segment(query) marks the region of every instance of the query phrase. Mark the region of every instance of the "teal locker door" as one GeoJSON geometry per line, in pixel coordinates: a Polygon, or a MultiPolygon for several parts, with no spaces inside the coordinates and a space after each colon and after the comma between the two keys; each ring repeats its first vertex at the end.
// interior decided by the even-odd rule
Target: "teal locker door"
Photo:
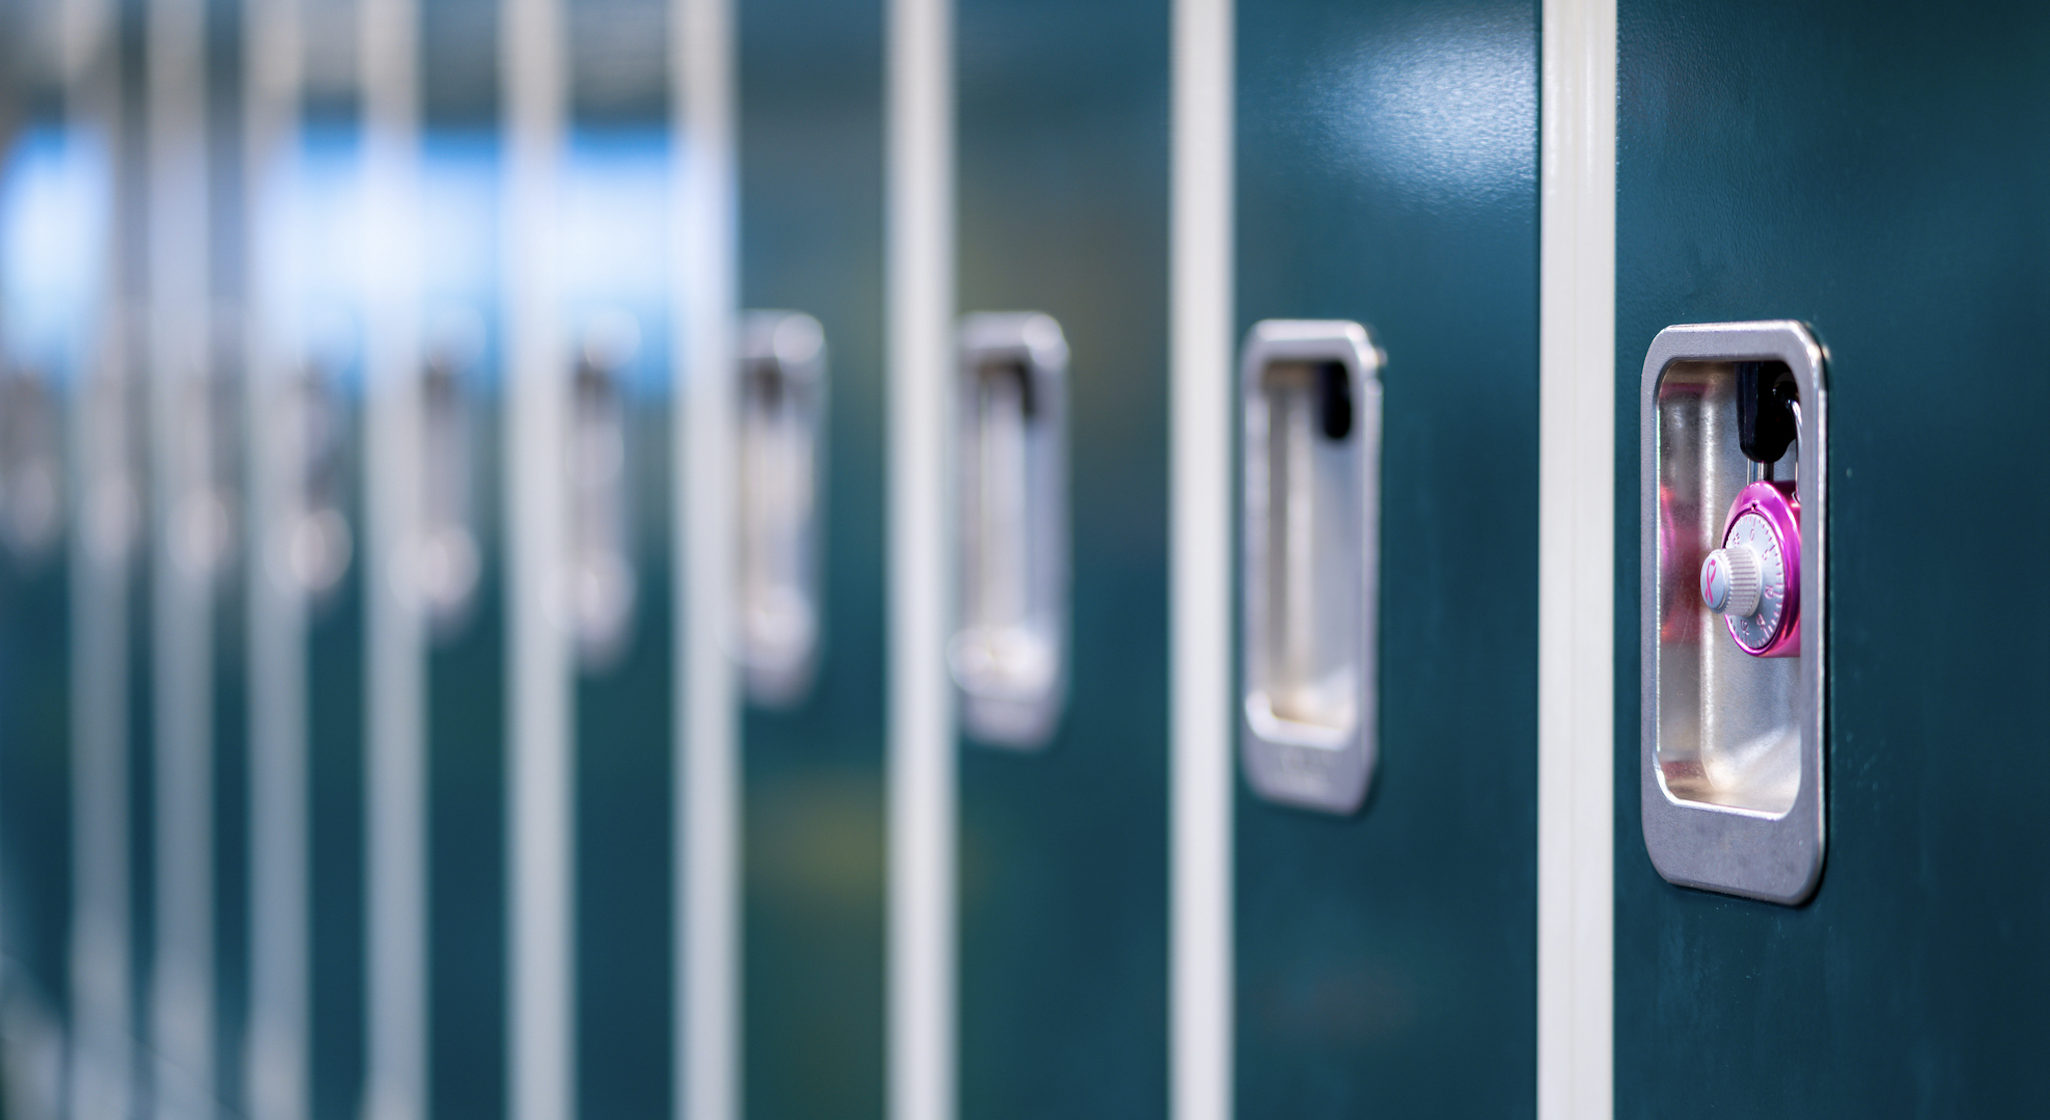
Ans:
{"type": "Polygon", "coordinates": [[[884,1109],[884,744],[885,654],[883,420],[883,4],[877,0],[740,0],[739,19],[740,292],[743,307],[795,311],[820,322],[826,350],[827,411],[823,424],[818,651],[811,684],[794,696],[751,698],[741,720],[744,833],[744,1097],[749,1115],[766,1118],[881,1117],[884,1109]]]}
{"type": "MultiPolygon", "coordinates": [[[[353,563],[324,601],[314,604],[308,620],[308,667],[309,773],[312,788],[310,926],[312,1091],[316,1118],[339,1120],[358,1115],[365,1064],[365,892],[364,589],[361,563],[353,563]]],[[[359,447],[355,401],[345,399],[344,430],[351,447],[359,447]]],[[[362,527],[360,500],[353,495],[346,506],[351,526],[362,527]]]]}
{"type": "Polygon", "coordinates": [[[506,958],[505,576],[501,468],[503,461],[503,326],[498,303],[500,140],[494,131],[498,86],[494,52],[495,14],[488,4],[466,4],[426,7],[424,57],[441,63],[423,67],[424,119],[422,169],[423,285],[427,323],[426,454],[467,485],[452,485],[436,530],[469,543],[479,561],[470,580],[450,583],[429,607],[426,681],[429,1109],[433,1116],[499,1117],[505,1114],[506,958]]]}
{"type": "MultiPolygon", "coordinates": [[[[248,495],[244,397],[249,388],[241,335],[244,307],[240,270],[216,263],[213,276],[214,322],[208,346],[204,408],[208,430],[207,471],[221,523],[212,547],[210,596],[212,773],[210,785],[211,885],[212,1068],[206,1072],[214,1106],[241,1111],[249,966],[249,740],[250,714],[247,680],[248,581],[256,576],[246,550],[252,528],[248,495]]],[[[241,203],[242,147],[231,139],[239,122],[237,52],[223,47],[241,40],[241,12],[213,15],[210,34],[222,44],[210,48],[208,84],[217,92],[209,109],[210,227],[216,261],[240,249],[249,233],[241,203]]]]}
{"type": "Polygon", "coordinates": [[[366,896],[365,607],[361,448],[362,308],[350,285],[353,243],[323,232],[347,228],[360,176],[363,137],[352,108],[313,100],[304,127],[298,182],[309,277],[297,311],[307,317],[307,332],[288,378],[303,418],[324,412],[332,465],[347,482],[333,492],[336,508],[353,532],[355,554],[329,586],[305,597],[307,761],[310,800],[309,851],[310,1087],[315,1118],[337,1120],[358,1115],[365,1067],[366,896]]]}
{"type": "Polygon", "coordinates": [[[581,589],[573,616],[576,912],[575,952],[577,1107],[583,1117],[665,1116],[671,1111],[673,911],[671,795],[675,719],[672,584],[671,344],[667,277],[669,149],[663,5],[637,0],[632,4],[569,10],[573,129],[563,171],[563,267],[559,278],[571,351],[569,419],[571,578],[581,589]],[[648,33],[628,38],[618,32],[630,20],[648,33]]]}
{"type": "Polygon", "coordinates": [[[1236,1097],[1239,1116],[1533,1115],[1535,1107],[1538,6],[1525,0],[1361,5],[1322,0],[1243,5],[1239,15],[1236,239],[1238,332],[1269,318],[1361,321],[1385,352],[1381,511],[1378,762],[1364,806],[1342,817],[1260,800],[1241,778],[1236,807],[1236,1097]]]}
{"type": "Polygon", "coordinates": [[[507,962],[505,644],[507,640],[503,487],[505,324],[500,310],[502,142],[499,5],[492,0],[461,0],[422,5],[422,289],[427,323],[425,453],[455,480],[436,520],[438,532],[469,542],[478,561],[470,580],[452,582],[429,608],[426,695],[428,1105],[431,1116],[497,1118],[506,1112],[507,962]]]}
{"type": "Polygon", "coordinates": [[[213,418],[217,478],[231,527],[213,587],[212,714],[213,957],[214,1029],[212,1084],[215,1099],[223,1109],[242,1110],[250,946],[249,771],[249,706],[247,682],[247,580],[255,576],[242,549],[251,528],[244,475],[242,395],[247,388],[237,339],[216,339],[213,418]]]}
{"type": "Polygon", "coordinates": [[[2050,389],[2037,334],[2050,304],[2050,111],[2039,91],[2050,62],[2050,12],[2025,6],[1977,11],[1830,2],[1698,6],[1628,0],[1620,5],[1617,207],[1616,994],[1616,1108],[1619,1116],[2030,1115],[2050,1111],[2050,1086],[2035,1070],[2050,1033],[2041,1009],[2050,987],[2050,899],[2042,875],[2050,839],[2033,792],[2050,779],[2043,736],[2050,658],[2039,638],[2050,604],[2036,561],[2050,543],[2039,454],[2050,389]],[[1639,811],[1638,410],[1640,372],[1653,336],[1670,323],[1802,319],[1826,348],[1829,404],[1825,863],[1813,898],[1794,908],[1675,887],[1648,860],[1639,811]],[[1940,531],[1931,561],[1900,543],[1908,525],[1940,531]]]}
{"type": "Polygon", "coordinates": [[[1067,486],[1056,507],[1069,543],[1067,698],[1049,741],[1028,750],[985,743],[964,731],[959,762],[959,1094],[964,1117],[1138,1117],[1166,1115],[1168,1028],[1167,248],[1169,5],[963,0],[958,4],[958,308],[964,313],[1043,312],[1057,321],[1066,339],[1067,486]]]}
{"type": "MultiPolygon", "coordinates": [[[[36,235],[62,225],[60,185],[91,173],[76,146],[84,139],[38,113],[0,144],[0,877],[0,981],[10,985],[10,1009],[28,1037],[5,1048],[9,1060],[44,1061],[33,1049],[39,1043],[60,1044],[67,1026],[72,901],[72,707],[73,549],[70,478],[79,458],[67,427],[84,366],[73,339],[92,322],[91,288],[48,284],[52,253],[35,251],[36,235]]],[[[17,78],[3,94],[19,112],[35,91],[17,78]]],[[[22,1085],[23,1100],[32,1100],[41,1086],[22,1085]]]]}
{"type": "MultiPolygon", "coordinates": [[[[71,912],[71,772],[70,652],[72,647],[68,542],[50,541],[47,547],[24,549],[0,545],[0,709],[4,738],[0,740],[0,871],[5,873],[5,891],[0,896],[0,946],[4,946],[4,973],[9,984],[18,984],[28,1012],[50,1015],[52,1027],[61,1024],[69,987],[67,960],[71,912]]],[[[16,379],[0,391],[12,396],[23,384],[16,379]]]]}

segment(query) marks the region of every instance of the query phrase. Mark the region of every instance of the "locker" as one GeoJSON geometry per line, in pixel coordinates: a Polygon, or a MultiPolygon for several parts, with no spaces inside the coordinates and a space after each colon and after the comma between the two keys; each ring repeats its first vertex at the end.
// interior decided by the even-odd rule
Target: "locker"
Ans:
{"type": "MultiPolygon", "coordinates": [[[[1521,3],[1355,5],[1302,1],[1240,5],[1237,24],[1236,307],[1239,339],[1265,320],[1317,321],[1275,327],[1360,323],[1380,352],[1378,745],[1363,805],[1357,808],[1281,786],[1252,750],[1252,696],[1233,693],[1240,742],[1235,861],[1236,1114],[1247,1117],[1409,1114],[1531,1115],[1535,1112],[1537,267],[1538,5],[1521,3]]],[[[1234,611],[1254,594],[1243,566],[1234,611]]]]}
{"type": "Polygon", "coordinates": [[[740,299],[743,307],[809,315],[820,325],[824,409],[816,496],[817,628],[809,679],[788,689],[749,687],[740,729],[743,788],[743,1050],[745,1111],[755,1117],[882,1116],[884,1109],[884,631],[883,110],[883,4],[842,0],[742,0],[738,5],[740,299]]]}
{"type": "Polygon", "coordinates": [[[0,1035],[5,1035],[4,1108],[27,1115],[52,1114],[68,1096],[81,1108],[125,1108],[135,1072],[142,945],[135,939],[136,855],[147,850],[132,811],[139,804],[133,773],[147,749],[147,539],[140,478],[145,412],[121,294],[133,280],[117,250],[128,231],[136,153],[121,96],[127,83],[115,25],[88,30],[63,24],[56,9],[8,13],[8,62],[0,94],[9,122],[0,132],[0,444],[0,589],[0,710],[7,712],[0,754],[0,984],[0,1035]]]}
{"type": "Polygon", "coordinates": [[[491,56],[492,11],[483,6],[425,19],[425,51],[453,62],[465,83],[425,83],[421,210],[425,239],[422,298],[428,323],[422,392],[429,394],[424,437],[450,483],[445,512],[429,515],[452,556],[474,551],[474,568],[464,579],[461,564],[430,612],[426,676],[428,947],[428,1101],[432,1115],[503,1116],[506,1090],[506,681],[505,509],[502,465],[505,456],[504,325],[497,274],[503,147],[496,133],[496,65],[491,56]]]}
{"type": "Polygon", "coordinates": [[[1167,1110],[1167,666],[1167,375],[1169,6],[963,0],[956,6],[959,370],[957,597],[950,665],[958,695],[959,1109],[963,1116],[1162,1116],[1167,1110]],[[1038,684],[1021,648],[1007,682],[973,669],[1027,637],[1046,646],[1048,684],[1038,684]],[[1049,441],[1050,508],[1035,513],[1037,439],[1049,441]]]}
{"type": "Polygon", "coordinates": [[[560,280],[571,349],[567,457],[572,510],[568,522],[575,683],[573,728],[576,774],[576,949],[578,1112],[588,1116],[662,1115],[670,1107],[672,910],[671,824],[673,699],[672,403],[666,208],[669,158],[660,4],[639,4],[572,12],[572,135],[564,175],[564,265],[560,280]],[[631,51],[615,46],[601,54],[587,42],[629,20],[656,27],[631,51]]]}
{"type": "MultiPolygon", "coordinates": [[[[309,89],[295,180],[284,187],[301,242],[306,279],[293,308],[306,333],[285,343],[270,400],[277,409],[256,422],[293,428],[279,456],[264,464],[290,493],[267,533],[300,536],[289,548],[300,553],[318,507],[325,504],[350,543],[325,543],[333,557],[293,562],[285,573],[269,555],[244,578],[284,581],[299,603],[304,680],[285,686],[303,689],[308,841],[306,869],[309,1080],[306,1087],[315,1117],[338,1117],[358,1113],[365,1067],[366,947],[366,635],[367,588],[361,558],[354,554],[364,536],[363,412],[364,304],[352,284],[354,231],[360,230],[362,130],[353,113],[345,115],[315,86],[309,89]]],[[[330,78],[356,88],[353,73],[330,78]]]]}
{"type": "Polygon", "coordinates": [[[2038,203],[2050,174],[2042,101],[2029,93],[2046,66],[2044,13],[2021,9],[1959,16],[1901,6],[1739,4],[1710,13],[1656,1],[1619,4],[1616,325],[1615,1096],[1618,1115],[2019,1115],[2044,1110],[2045,1085],[2028,1072],[2044,1041],[2043,890],[2036,874],[2050,842],[2026,793],[2040,780],[2043,652],[2028,636],[2049,605],[2030,567],[2043,539],[2043,483],[2030,460],[2046,390],[2029,332],[2043,319],[2045,232],[2038,203]],[[1655,335],[1674,324],[1793,319],[1820,341],[1829,411],[1822,864],[1813,896],[1794,906],[1675,886],[1662,879],[1647,850],[1640,790],[1640,543],[1646,529],[1638,504],[1640,374],[1655,335]],[[1892,542],[1903,521],[1931,519],[1951,528],[1943,547],[1957,574],[1931,578],[1892,542]],[[1968,446],[1976,485],[1955,487],[1927,452],[1968,446]]]}
{"type": "Polygon", "coordinates": [[[504,484],[506,343],[501,294],[501,71],[496,45],[502,19],[497,3],[425,4],[419,22],[421,67],[420,294],[424,324],[421,381],[426,537],[446,568],[427,602],[425,689],[427,944],[426,1102],[430,1115],[502,1116],[506,1107],[506,762],[506,612],[504,484]]]}
{"type": "MultiPolygon", "coordinates": [[[[79,130],[52,112],[20,121],[0,151],[0,348],[0,714],[0,845],[4,845],[6,890],[0,897],[0,976],[8,991],[0,1010],[0,1028],[20,1038],[8,1106],[34,1108],[61,1093],[64,1074],[61,1040],[70,1017],[69,946],[73,912],[73,616],[84,556],[74,536],[72,465],[76,460],[75,417],[92,383],[86,339],[96,318],[98,266],[89,254],[106,216],[90,206],[107,188],[79,130]],[[54,265],[68,254],[86,254],[85,267],[59,271],[54,265]],[[64,205],[69,192],[79,192],[85,205],[64,205]]],[[[30,88],[13,91],[22,104],[30,88]]]]}

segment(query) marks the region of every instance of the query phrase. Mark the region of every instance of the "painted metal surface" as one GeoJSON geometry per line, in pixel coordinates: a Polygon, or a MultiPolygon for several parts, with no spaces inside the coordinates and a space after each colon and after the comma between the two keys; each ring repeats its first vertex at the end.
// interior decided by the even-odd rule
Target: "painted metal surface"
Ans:
{"type": "MultiPolygon", "coordinates": [[[[71,120],[50,111],[51,90],[16,69],[0,93],[19,116],[0,137],[0,876],[0,1030],[24,1039],[11,1052],[20,1070],[7,1087],[12,1109],[45,1107],[63,1092],[63,1038],[74,1004],[69,961],[75,924],[77,790],[89,795],[98,784],[74,759],[79,707],[77,658],[95,651],[79,641],[82,593],[104,588],[111,564],[92,564],[76,529],[74,478],[87,477],[77,435],[88,399],[92,328],[101,315],[91,246],[107,217],[92,206],[105,192],[104,174],[73,106],[71,120]]],[[[10,29],[26,44],[45,41],[48,30],[18,19],[10,29]]]]}
{"type": "Polygon", "coordinates": [[[1164,1],[1123,5],[966,0],[957,4],[959,306],[962,312],[1039,311],[1057,320],[1066,339],[1071,586],[1069,695],[1052,736],[1038,753],[991,749],[963,736],[959,761],[959,1110],[964,1117],[1162,1115],[1167,1108],[1167,467],[1167,250],[1169,7],[1164,1]]]}
{"type": "MultiPolygon", "coordinates": [[[[8,989],[0,1008],[0,1029],[23,1032],[36,1040],[19,1048],[36,1061],[39,1045],[51,1047],[47,1059],[56,1061],[71,1002],[67,962],[73,917],[73,756],[72,659],[74,654],[72,582],[75,577],[60,484],[65,474],[63,429],[70,387],[53,384],[59,369],[33,367],[18,349],[0,360],[0,390],[8,402],[1,415],[0,504],[8,523],[0,550],[0,769],[0,862],[7,880],[0,898],[0,980],[8,989]],[[21,534],[24,487],[41,487],[27,472],[44,470],[24,454],[29,439],[46,445],[51,500],[49,533],[21,534]],[[36,415],[23,415],[31,392],[43,398],[36,415]]],[[[17,1100],[37,1100],[42,1086],[24,1085],[17,1100]]],[[[40,1079],[42,1071],[30,1068],[19,1079],[40,1079]]],[[[61,1067],[53,1064],[47,1076],[61,1080],[61,1067]]]]}
{"type": "MultiPolygon", "coordinates": [[[[360,1115],[365,1056],[365,850],[366,782],[364,722],[365,644],[363,566],[353,562],[326,602],[309,611],[307,623],[307,706],[311,808],[310,933],[311,1031],[313,1115],[321,1120],[339,1120],[360,1115]]],[[[359,402],[353,391],[342,401],[344,437],[353,455],[361,453],[359,402]]],[[[361,527],[360,487],[355,487],[345,507],[351,525],[361,527]]]]}
{"type": "MultiPolygon", "coordinates": [[[[490,29],[487,13],[471,13],[484,27],[457,21],[459,6],[442,23],[430,11],[425,28],[428,54],[484,69],[482,105],[475,84],[439,94],[432,67],[427,68],[421,211],[428,251],[423,253],[422,291],[428,322],[470,322],[474,340],[462,347],[468,360],[452,366],[467,421],[472,525],[480,564],[465,607],[435,626],[427,657],[426,686],[428,945],[428,1106],[431,1115],[503,1116],[506,1108],[505,771],[505,608],[502,476],[504,421],[501,369],[504,342],[495,287],[500,144],[491,131],[490,39],[462,51],[469,37],[490,29]]],[[[429,353],[438,347],[430,326],[429,353]]]]}
{"type": "Polygon", "coordinates": [[[743,307],[787,309],[814,316],[822,328],[829,361],[821,522],[820,644],[813,679],[804,698],[787,707],[749,706],[741,717],[743,905],[743,1093],[746,1115],[761,1117],[880,1117],[884,1110],[884,712],[885,690],[883,335],[883,4],[872,0],[741,0],[737,5],[739,78],[740,300],[743,307]]]}
{"type": "Polygon", "coordinates": [[[1373,790],[1359,812],[1340,819],[1261,802],[1242,783],[1236,805],[1236,1114],[1249,1118],[1413,1114],[1530,1115],[1535,1111],[1536,540],[1538,8],[1529,3],[1355,5],[1318,0],[1244,6],[1238,23],[1237,330],[1266,318],[1342,318],[1366,323],[1386,355],[1381,503],[1380,746],[1373,790]]]}
{"type": "MultiPolygon", "coordinates": [[[[578,1116],[664,1116],[670,1105],[672,923],[671,804],[673,697],[671,346],[664,254],[668,148],[658,113],[664,105],[659,27],[644,52],[616,52],[601,59],[653,78],[638,104],[586,109],[566,167],[565,242],[571,245],[560,280],[573,349],[563,375],[576,378],[568,456],[575,488],[570,530],[573,570],[585,605],[571,610],[585,630],[574,696],[577,1031],[578,1116]],[[617,548],[625,586],[611,589],[604,551],[617,548]],[[610,507],[621,523],[609,534],[589,516],[610,507]],[[600,598],[620,604],[617,618],[600,598]]],[[[660,17],[644,4],[625,11],[660,17]]]]}
{"type": "MultiPolygon", "coordinates": [[[[1967,17],[1908,5],[1738,3],[1709,10],[1654,0],[1620,4],[1616,368],[1618,416],[1630,416],[1642,354],[1669,323],[1788,318],[1808,323],[1828,353],[1831,407],[1827,864],[1813,899],[1792,909],[1665,884],[1649,862],[1638,823],[1638,694],[1616,689],[1616,1110],[1627,1116],[2022,1115],[2045,1110],[2050,1088],[2031,1069],[2044,1044],[2050,910],[2039,873],[2050,847],[2035,794],[2050,778],[2040,744],[2050,657],[2035,636],[2050,607],[2036,560],[2046,547],[2045,480],[2034,462],[2050,390],[2033,336],[2050,293],[2050,238],[2041,203],[2050,185],[2050,111],[2035,91],[2050,58],[2050,13],[2024,8],[1967,17]],[[1932,522],[1945,526],[1942,576],[1900,541],[1932,522]],[[1953,450],[1969,462],[1970,487],[1929,456],[1953,450]]],[[[1616,649],[1619,667],[1638,660],[1636,425],[1618,424],[1616,649]]]]}

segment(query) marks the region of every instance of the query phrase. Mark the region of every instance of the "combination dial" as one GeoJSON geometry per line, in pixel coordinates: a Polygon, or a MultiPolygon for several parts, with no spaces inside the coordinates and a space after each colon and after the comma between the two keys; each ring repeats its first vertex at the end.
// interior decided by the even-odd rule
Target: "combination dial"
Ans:
{"type": "Polygon", "coordinates": [[[1740,493],[1727,518],[1722,544],[1705,558],[1700,575],[1700,589],[1704,605],[1723,616],[1732,639],[1744,652],[1761,657],[1796,656],[1799,652],[1799,599],[1800,571],[1799,508],[1790,484],[1758,481],[1740,493]]]}

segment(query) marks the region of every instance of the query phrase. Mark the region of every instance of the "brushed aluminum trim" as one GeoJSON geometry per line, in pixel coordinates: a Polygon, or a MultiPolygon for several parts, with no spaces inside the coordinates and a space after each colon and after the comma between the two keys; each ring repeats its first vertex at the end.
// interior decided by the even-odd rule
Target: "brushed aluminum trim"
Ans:
{"type": "MultiPolygon", "coordinates": [[[[1676,884],[1789,905],[1807,900],[1819,883],[1825,852],[1825,791],[1827,623],[1827,405],[1824,349],[1805,325],[1794,321],[1676,325],[1659,332],[1644,360],[1640,406],[1640,485],[1641,801],[1643,833],[1650,857],[1662,876],[1676,884]],[[1801,568],[1802,638],[1795,694],[1800,735],[1798,787],[1788,808],[1774,811],[1676,796],[1661,773],[1662,682],[1670,644],[1661,638],[1660,590],[1661,550],[1659,387],[1678,363],[1729,363],[1758,360],[1782,361],[1793,373],[1803,412],[1796,488],[1801,496],[1801,568]]],[[[1706,629],[1716,641],[1730,640],[1720,625],[1706,629]]]]}
{"type": "Polygon", "coordinates": [[[1353,322],[1268,320],[1253,325],[1245,343],[1241,368],[1244,426],[1241,528],[1244,563],[1241,698],[1242,763],[1249,785],[1268,800],[1329,813],[1348,814],[1357,810],[1366,797],[1377,753],[1378,681],[1379,515],[1382,396],[1379,373],[1383,359],[1365,327],[1353,322]],[[1328,588],[1359,595],[1353,617],[1336,621],[1357,627],[1350,713],[1345,726],[1325,727],[1278,717],[1263,690],[1263,645],[1269,624],[1265,603],[1272,547],[1268,539],[1268,372],[1283,363],[1342,363],[1350,384],[1354,415],[1349,436],[1354,508],[1347,512],[1357,519],[1348,589],[1328,588]]]}

